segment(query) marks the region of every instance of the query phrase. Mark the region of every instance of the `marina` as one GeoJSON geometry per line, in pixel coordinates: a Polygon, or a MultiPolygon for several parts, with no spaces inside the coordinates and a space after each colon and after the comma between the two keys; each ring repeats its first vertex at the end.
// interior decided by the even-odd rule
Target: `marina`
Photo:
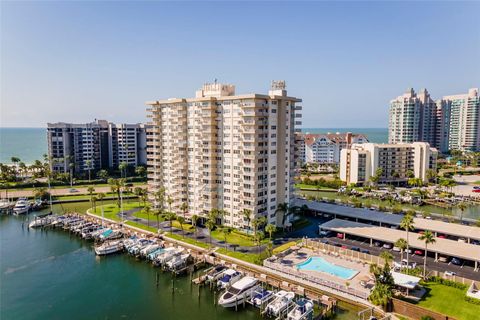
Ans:
{"type": "MultiPolygon", "coordinates": [[[[176,277],[174,272],[171,277],[169,270],[176,269],[180,266],[194,265],[195,260],[187,261],[189,256],[188,249],[174,250],[175,246],[162,240],[132,234],[122,239],[123,243],[122,251],[129,254],[117,254],[111,253],[104,257],[97,255],[97,263],[108,264],[112,261],[128,259],[130,267],[132,260],[137,265],[147,266],[154,274],[151,280],[151,285],[155,287],[162,285],[162,279],[167,278],[171,281],[168,291],[177,293],[177,284],[185,282],[190,283],[190,289],[192,294],[202,301],[204,295],[213,296],[211,304],[217,312],[228,312],[241,315],[243,319],[255,319],[260,318],[265,309],[267,303],[271,303],[274,292],[281,289],[265,282],[264,279],[257,279],[259,286],[255,286],[236,307],[230,307],[222,308],[219,302],[222,292],[209,286],[195,285],[195,284],[205,284],[205,281],[198,281],[199,278],[210,279],[215,283],[223,277],[225,271],[230,270],[232,266],[214,265],[214,267],[191,272],[191,268],[183,271],[190,275],[176,277]],[[153,266],[155,261],[163,262],[158,269],[153,266]],[[137,263],[141,259],[149,263],[137,263]],[[207,290],[210,293],[202,293],[207,290]],[[166,258],[169,256],[177,258],[166,258]],[[222,309],[226,311],[218,311],[222,309]]],[[[82,250],[94,251],[104,244],[113,245],[116,240],[105,240],[92,246],[87,245],[95,241],[85,241],[84,239],[94,240],[113,228],[109,225],[98,225],[91,220],[86,221],[78,217],[59,217],[51,223],[51,227],[43,228],[30,228],[22,227],[21,217],[8,216],[2,216],[2,224],[15,222],[19,231],[28,236],[33,235],[39,235],[43,237],[67,237],[64,241],[73,241],[82,243],[82,250]]],[[[356,319],[355,311],[345,313],[344,307],[337,307],[337,318],[342,319],[356,319]]],[[[242,270],[240,280],[248,275],[246,270],[242,270]]],[[[2,278],[7,276],[11,272],[2,271],[2,278]]],[[[289,312],[295,308],[293,302],[289,307],[289,312]]],[[[348,306],[349,309],[357,310],[355,306],[348,306]]],[[[282,317],[287,319],[288,313],[284,313],[282,317]]],[[[267,281],[273,283],[272,278],[267,281]]],[[[301,296],[296,295],[300,300],[301,296]]],[[[131,273],[136,272],[132,269],[131,273]]],[[[225,319],[229,319],[228,315],[225,319]]]]}

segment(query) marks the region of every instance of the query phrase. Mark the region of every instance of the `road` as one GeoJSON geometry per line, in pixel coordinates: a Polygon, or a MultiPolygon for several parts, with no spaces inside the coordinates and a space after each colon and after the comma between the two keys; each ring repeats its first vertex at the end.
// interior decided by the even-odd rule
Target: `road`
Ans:
{"type": "MultiPolygon", "coordinates": [[[[71,192],[71,187],[61,188],[52,188],[51,191],[52,195],[57,196],[73,195],[77,195],[88,194],[88,187],[77,187],[73,187],[77,192],[71,192]]],[[[8,192],[8,198],[28,197],[32,197],[34,192],[33,190],[21,190],[9,189],[8,192]]],[[[92,185],[95,189],[95,193],[104,193],[111,192],[110,186],[98,186],[92,185]]],[[[5,197],[5,189],[1,189],[0,192],[1,197],[5,197]]],[[[138,187],[145,188],[148,186],[144,185],[136,185],[133,187],[138,187]]]]}

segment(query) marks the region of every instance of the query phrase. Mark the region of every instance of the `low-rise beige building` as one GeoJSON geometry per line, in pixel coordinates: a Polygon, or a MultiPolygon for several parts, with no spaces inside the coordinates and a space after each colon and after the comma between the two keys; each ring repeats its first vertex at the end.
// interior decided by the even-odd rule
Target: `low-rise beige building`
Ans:
{"type": "Polygon", "coordinates": [[[426,183],[427,179],[427,171],[430,169],[436,169],[436,162],[438,153],[435,148],[431,148],[429,144],[424,142],[416,142],[409,144],[377,144],[373,143],[357,144],[353,144],[351,148],[341,150],[340,169],[340,179],[348,183],[363,184],[369,182],[370,177],[374,176],[379,168],[383,170],[378,183],[399,183],[406,182],[409,178],[408,176],[411,171],[415,178],[419,178],[426,183]]]}
{"type": "Polygon", "coordinates": [[[181,207],[184,202],[187,206],[187,216],[196,215],[205,216],[213,209],[224,210],[223,224],[237,228],[248,228],[249,222],[243,214],[245,209],[250,210],[252,218],[264,216],[272,224],[281,225],[284,219],[276,212],[279,204],[289,203],[292,198],[295,168],[294,134],[296,125],[300,125],[301,99],[288,96],[284,81],[274,81],[268,94],[253,94],[235,95],[235,86],[216,83],[206,84],[196,92],[195,98],[179,98],[147,102],[148,108],[148,115],[151,119],[151,130],[147,147],[149,190],[152,201],[158,206],[158,190],[165,189],[165,199],[171,199],[170,209],[166,203],[166,208],[183,215],[181,207]]]}

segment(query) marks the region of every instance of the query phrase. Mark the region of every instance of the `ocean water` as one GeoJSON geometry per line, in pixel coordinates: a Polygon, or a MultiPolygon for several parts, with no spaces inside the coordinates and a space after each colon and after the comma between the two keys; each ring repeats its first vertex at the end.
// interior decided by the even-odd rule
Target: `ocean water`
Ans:
{"type": "Polygon", "coordinates": [[[0,162],[7,164],[11,163],[11,156],[19,157],[24,163],[29,164],[33,163],[36,160],[43,160],[43,155],[47,153],[46,128],[0,128],[0,162]]]}
{"type": "Polygon", "coordinates": [[[370,142],[377,143],[388,143],[388,128],[302,128],[302,132],[307,133],[313,133],[320,134],[342,132],[340,133],[351,132],[357,134],[362,134],[366,135],[370,142]]]}
{"type": "MultiPolygon", "coordinates": [[[[47,153],[46,128],[0,128],[0,163],[11,163],[11,156],[19,157],[24,162],[29,164],[38,159],[43,159],[43,154],[47,153]]],[[[386,128],[305,128],[301,131],[311,133],[344,132],[361,133],[366,134],[368,138],[371,142],[384,143],[388,142],[388,132],[386,128]]]]}

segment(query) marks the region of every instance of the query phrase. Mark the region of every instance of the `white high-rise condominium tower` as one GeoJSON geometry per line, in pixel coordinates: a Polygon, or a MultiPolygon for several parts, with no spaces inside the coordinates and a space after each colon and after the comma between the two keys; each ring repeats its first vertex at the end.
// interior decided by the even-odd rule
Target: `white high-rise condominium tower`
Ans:
{"type": "Polygon", "coordinates": [[[473,88],[466,94],[446,96],[435,102],[430,97],[428,93],[424,88],[418,95],[411,88],[403,95],[398,97],[390,102],[389,125],[389,143],[410,143],[418,141],[427,142],[432,146],[443,152],[451,150],[480,151],[480,100],[477,89],[473,88]]]}
{"type": "Polygon", "coordinates": [[[204,216],[214,209],[224,210],[223,223],[236,228],[245,228],[249,225],[243,213],[245,209],[251,211],[252,217],[266,216],[268,223],[279,225],[283,223],[282,215],[276,213],[279,204],[290,202],[293,190],[295,125],[301,124],[299,112],[301,99],[287,96],[284,81],[274,81],[268,94],[255,94],[235,95],[235,86],[217,83],[206,84],[196,92],[196,98],[178,98],[147,102],[151,126],[147,146],[147,156],[150,197],[155,205],[159,205],[159,190],[164,190],[164,198],[172,201],[164,201],[165,208],[180,214],[184,213],[181,208],[183,203],[188,206],[186,216],[204,216]]]}

